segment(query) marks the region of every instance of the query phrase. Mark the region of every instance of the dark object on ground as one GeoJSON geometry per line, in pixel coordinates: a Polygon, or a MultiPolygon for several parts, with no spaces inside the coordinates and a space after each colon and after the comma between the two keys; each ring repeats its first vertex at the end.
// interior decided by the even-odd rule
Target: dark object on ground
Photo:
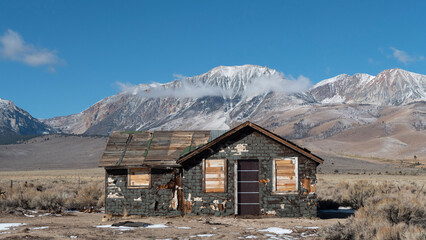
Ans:
{"type": "Polygon", "coordinates": [[[205,224],[212,225],[217,225],[230,226],[227,224],[220,223],[214,222],[210,222],[210,220],[206,220],[205,223],[205,224]]]}
{"type": "Polygon", "coordinates": [[[132,227],[146,227],[152,225],[152,224],[140,222],[124,221],[125,222],[120,222],[112,224],[112,226],[119,227],[119,226],[132,227]]]}
{"type": "Polygon", "coordinates": [[[350,209],[325,209],[323,210],[318,210],[318,217],[321,219],[328,219],[335,218],[344,219],[354,215],[355,211],[356,210],[350,209]]]}

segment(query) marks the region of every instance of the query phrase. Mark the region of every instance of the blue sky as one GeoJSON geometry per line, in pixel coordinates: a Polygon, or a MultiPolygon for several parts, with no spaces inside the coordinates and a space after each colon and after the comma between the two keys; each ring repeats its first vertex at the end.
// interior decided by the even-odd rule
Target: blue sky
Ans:
{"type": "Polygon", "coordinates": [[[343,73],[352,74],[362,72],[375,75],[383,70],[396,67],[426,75],[426,13],[426,1],[221,1],[8,1],[0,1],[0,98],[11,100],[34,116],[40,118],[46,118],[80,112],[101,99],[119,92],[116,82],[136,84],[140,83],[167,82],[174,80],[173,74],[191,76],[204,73],[218,65],[231,65],[254,64],[273,68],[287,75],[308,77],[312,83],[343,73]]]}

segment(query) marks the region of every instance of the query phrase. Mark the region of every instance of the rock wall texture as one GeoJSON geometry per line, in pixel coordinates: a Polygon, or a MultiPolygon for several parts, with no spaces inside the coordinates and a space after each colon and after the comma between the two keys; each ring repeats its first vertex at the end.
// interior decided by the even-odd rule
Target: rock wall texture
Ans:
{"type": "Polygon", "coordinates": [[[246,159],[258,159],[260,166],[259,176],[260,214],[265,215],[273,215],[283,217],[316,217],[317,213],[317,197],[315,191],[316,181],[316,169],[317,163],[261,134],[253,131],[249,131],[244,134],[239,136],[224,143],[203,156],[192,159],[184,163],[183,172],[183,182],[185,206],[190,206],[190,210],[185,213],[190,215],[209,214],[219,216],[223,216],[235,214],[235,186],[234,182],[236,161],[243,161],[246,159]],[[273,172],[273,158],[298,157],[298,193],[280,194],[274,193],[272,184],[273,172]],[[203,179],[202,158],[209,159],[214,159],[227,158],[227,191],[224,193],[205,193],[203,190],[203,179]]]}
{"type": "Polygon", "coordinates": [[[127,185],[127,169],[106,169],[106,204],[106,214],[119,215],[136,215],[151,216],[174,215],[179,215],[182,213],[177,210],[177,196],[174,185],[175,175],[175,171],[171,170],[153,169],[151,171],[151,188],[129,188],[127,185]]]}

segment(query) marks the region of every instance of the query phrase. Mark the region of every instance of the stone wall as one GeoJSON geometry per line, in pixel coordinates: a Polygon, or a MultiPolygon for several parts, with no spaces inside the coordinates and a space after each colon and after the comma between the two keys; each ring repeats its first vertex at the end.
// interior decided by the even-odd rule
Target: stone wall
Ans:
{"type": "Polygon", "coordinates": [[[127,169],[106,169],[106,205],[105,209],[106,214],[119,215],[138,215],[149,216],[172,215],[179,215],[182,213],[177,210],[178,204],[177,194],[173,185],[173,182],[175,174],[173,170],[151,169],[151,188],[127,188],[127,169]]]}
{"type": "Polygon", "coordinates": [[[252,159],[258,159],[260,163],[259,175],[260,185],[259,191],[260,197],[260,206],[261,214],[266,215],[274,215],[284,217],[316,217],[317,211],[317,197],[315,193],[316,177],[316,169],[317,163],[309,159],[293,150],[278,143],[260,133],[250,130],[233,138],[196,158],[184,162],[183,175],[183,185],[185,202],[185,206],[190,209],[185,214],[192,215],[208,214],[210,215],[223,216],[235,214],[235,207],[234,194],[235,190],[234,177],[234,165],[237,160],[252,159]],[[281,157],[298,157],[299,192],[291,194],[279,194],[273,193],[272,179],[273,175],[273,159],[281,157]],[[203,190],[203,178],[202,159],[210,159],[227,158],[227,191],[224,193],[205,193],[203,190]]]}

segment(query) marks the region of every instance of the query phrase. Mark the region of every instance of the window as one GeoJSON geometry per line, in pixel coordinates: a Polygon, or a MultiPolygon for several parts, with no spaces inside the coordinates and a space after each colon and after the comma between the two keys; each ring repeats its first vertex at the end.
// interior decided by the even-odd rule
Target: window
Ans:
{"type": "Polygon", "coordinates": [[[273,186],[274,188],[274,192],[281,193],[290,192],[294,192],[298,190],[298,180],[297,157],[293,157],[295,158],[274,159],[274,182],[273,186]]]}
{"type": "Polygon", "coordinates": [[[149,188],[150,186],[151,177],[150,170],[149,168],[135,168],[133,169],[129,169],[128,174],[128,186],[130,187],[145,188],[149,188]]]}
{"type": "Polygon", "coordinates": [[[226,159],[213,159],[211,160],[204,160],[204,186],[205,192],[225,192],[226,190],[226,159]]]}

